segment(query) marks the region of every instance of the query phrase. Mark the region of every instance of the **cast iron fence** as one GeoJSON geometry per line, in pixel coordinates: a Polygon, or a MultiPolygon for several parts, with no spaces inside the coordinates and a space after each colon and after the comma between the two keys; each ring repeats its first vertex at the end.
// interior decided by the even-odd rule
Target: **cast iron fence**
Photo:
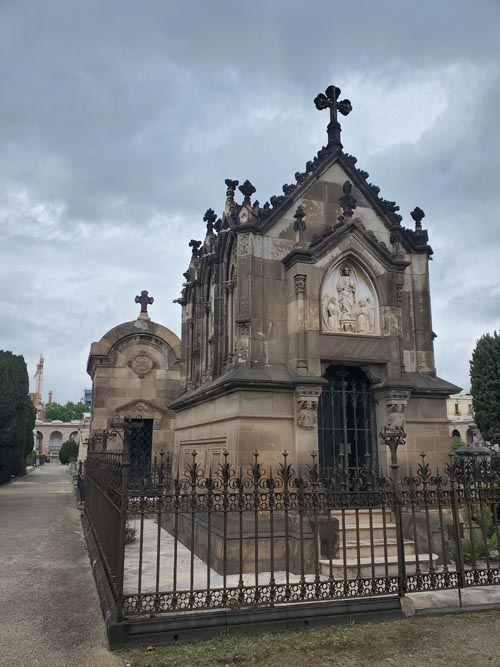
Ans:
{"type": "Polygon", "coordinates": [[[89,452],[86,468],[86,513],[120,618],[154,617],[174,612],[273,606],[290,603],[320,601],[446,589],[500,583],[498,548],[500,544],[500,473],[486,461],[451,460],[445,472],[432,471],[424,456],[416,470],[399,476],[395,448],[389,477],[374,469],[369,459],[360,468],[348,469],[341,458],[334,469],[320,469],[314,455],[306,468],[295,467],[286,451],[277,466],[262,465],[257,452],[249,466],[233,467],[226,452],[215,470],[204,470],[194,451],[185,470],[173,472],[169,455],[156,457],[149,471],[130,472],[126,454],[89,452]]]}

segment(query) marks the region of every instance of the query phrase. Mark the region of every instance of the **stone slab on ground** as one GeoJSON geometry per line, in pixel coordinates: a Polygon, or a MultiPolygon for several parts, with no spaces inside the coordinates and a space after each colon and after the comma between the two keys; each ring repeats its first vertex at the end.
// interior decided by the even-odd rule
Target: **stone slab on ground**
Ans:
{"type": "Polygon", "coordinates": [[[474,608],[482,606],[488,607],[494,605],[500,607],[500,586],[496,585],[482,586],[459,589],[413,593],[406,596],[411,602],[416,613],[431,609],[435,610],[444,609],[458,609],[462,608],[465,612],[469,608],[474,608]]]}
{"type": "Polygon", "coordinates": [[[108,649],[105,633],[105,627],[85,546],[68,467],[53,463],[35,469],[27,476],[0,488],[0,664],[13,667],[116,667],[122,664],[108,649]]]}

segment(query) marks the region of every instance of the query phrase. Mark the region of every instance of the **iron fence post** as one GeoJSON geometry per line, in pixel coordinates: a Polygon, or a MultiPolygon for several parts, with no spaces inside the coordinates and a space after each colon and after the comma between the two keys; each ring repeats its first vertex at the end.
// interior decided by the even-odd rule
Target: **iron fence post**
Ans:
{"type": "Polygon", "coordinates": [[[127,520],[128,497],[129,475],[130,464],[129,445],[129,436],[128,429],[124,428],[123,447],[122,470],[122,480],[120,510],[120,522],[119,545],[118,564],[116,580],[117,588],[117,620],[121,620],[123,612],[124,567],[125,561],[126,528],[127,520]]]}
{"type": "Polygon", "coordinates": [[[399,466],[397,453],[400,445],[405,444],[406,433],[402,427],[397,427],[391,431],[386,426],[380,434],[382,441],[389,447],[391,456],[390,468],[391,472],[396,530],[398,569],[398,593],[400,597],[405,596],[407,587],[407,581],[404,542],[404,535],[402,517],[402,510],[401,493],[399,477],[399,466]]]}
{"type": "Polygon", "coordinates": [[[464,559],[461,535],[460,508],[460,502],[457,487],[457,482],[454,468],[453,459],[452,457],[448,468],[448,472],[451,488],[451,499],[453,523],[453,535],[455,543],[455,552],[456,568],[458,588],[464,588],[465,582],[465,574],[464,559]]]}

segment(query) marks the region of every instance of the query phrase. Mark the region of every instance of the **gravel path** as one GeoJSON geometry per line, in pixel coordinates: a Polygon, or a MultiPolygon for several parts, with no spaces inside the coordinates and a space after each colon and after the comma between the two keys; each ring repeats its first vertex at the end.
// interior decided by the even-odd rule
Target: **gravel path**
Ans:
{"type": "Polygon", "coordinates": [[[12,667],[113,667],[123,664],[107,648],[103,620],[82,533],[80,520],[67,467],[54,463],[36,469],[25,477],[0,489],[0,665],[12,667]]]}

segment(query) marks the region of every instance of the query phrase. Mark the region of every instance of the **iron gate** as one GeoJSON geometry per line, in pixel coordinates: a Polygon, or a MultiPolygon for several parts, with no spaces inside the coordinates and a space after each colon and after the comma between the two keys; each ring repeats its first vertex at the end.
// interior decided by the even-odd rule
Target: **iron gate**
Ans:
{"type": "Polygon", "coordinates": [[[358,468],[365,463],[367,454],[371,457],[371,461],[376,465],[376,431],[373,396],[367,379],[361,369],[338,366],[330,366],[324,377],[329,382],[323,389],[318,408],[318,429],[319,461],[321,466],[328,469],[337,466],[341,454],[347,468],[358,468]]]}

